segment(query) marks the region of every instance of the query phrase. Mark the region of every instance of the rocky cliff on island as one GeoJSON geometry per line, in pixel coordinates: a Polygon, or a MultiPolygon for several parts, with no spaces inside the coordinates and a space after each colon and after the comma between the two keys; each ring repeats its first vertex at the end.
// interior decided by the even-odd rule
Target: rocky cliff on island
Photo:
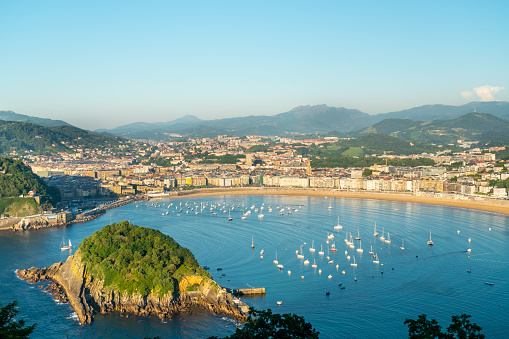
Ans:
{"type": "Polygon", "coordinates": [[[189,314],[201,310],[207,310],[214,314],[223,314],[240,321],[245,320],[245,316],[237,307],[231,295],[212,280],[209,273],[200,267],[189,250],[180,246],[169,237],[156,230],[137,226],[124,222],[106,226],[100,231],[96,232],[81,243],[78,250],[63,263],[56,263],[47,268],[31,268],[18,271],[18,276],[32,283],[47,280],[53,281],[66,297],[77,314],[81,325],[91,323],[94,313],[119,312],[129,314],[167,318],[179,313],[189,314]]]}

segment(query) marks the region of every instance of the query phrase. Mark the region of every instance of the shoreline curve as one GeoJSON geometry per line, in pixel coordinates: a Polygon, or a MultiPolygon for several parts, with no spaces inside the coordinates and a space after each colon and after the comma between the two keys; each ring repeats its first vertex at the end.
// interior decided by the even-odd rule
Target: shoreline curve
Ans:
{"type": "Polygon", "coordinates": [[[312,188],[255,188],[243,187],[241,188],[215,188],[197,189],[179,192],[178,196],[168,196],[174,198],[184,198],[190,196],[196,197],[224,195],[277,195],[300,196],[337,197],[364,199],[370,199],[417,203],[424,204],[445,206],[470,209],[501,214],[505,215],[509,215],[509,200],[486,200],[488,199],[476,200],[470,199],[469,197],[452,195],[440,196],[430,195],[423,193],[417,195],[413,193],[408,193],[356,191],[346,191],[334,189],[312,188]]]}

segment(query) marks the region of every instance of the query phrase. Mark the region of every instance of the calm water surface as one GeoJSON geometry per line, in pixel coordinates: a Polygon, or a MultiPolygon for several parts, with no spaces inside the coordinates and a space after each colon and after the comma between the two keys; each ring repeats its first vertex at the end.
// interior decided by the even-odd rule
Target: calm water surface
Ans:
{"type": "Polygon", "coordinates": [[[20,316],[29,323],[38,322],[33,338],[97,337],[108,338],[141,338],[157,336],[164,338],[202,338],[213,335],[224,336],[232,333],[236,327],[230,319],[206,314],[179,317],[163,322],[156,318],[131,317],[127,319],[115,314],[96,316],[92,325],[80,326],[71,307],[54,301],[51,296],[43,293],[39,287],[18,279],[14,271],[19,268],[44,267],[66,259],[70,253],[59,249],[62,237],[70,238],[76,247],[83,239],[110,222],[128,220],[137,225],[158,229],[192,251],[202,266],[208,265],[213,278],[223,286],[233,288],[266,287],[266,297],[242,299],[255,308],[302,315],[321,333],[320,338],[339,338],[408,337],[404,320],[425,313],[447,327],[453,315],[472,314],[472,321],[483,327],[483,332],[489,338],[506,338],[505,324],[509,321],[509,217],[495,214],[456,208],[364,199],[272,196],[219,196],[212,197],[158,200],[129,205],[113,210],[91,222],[64,227],[18,233],[0,232],[0,304],[5,304],[14,300],[19,302],[20,316]],[[355,249],[348,247],[344,240],[350,233],[361,236],[362,253],[358,252],[359,241],[354,241],[355,249]],[[379,233],[390,234],[391,244],[386,243],[373,236],[375,222],[379,233]],[[374,264],[369,253],[371,246],[378,255],[381,264],[374,264]],[[273,262],[275,255],[285,269],[279,270],[273,262]],[[203,212],[195,215],[195,205],[206,206],[203,212]],[[296,251],[302,247],[303,259],[297,258],[296,251]],[[427,246],[430,230],[434,246],[427,246]],[[338,252],[326,252],[333,243],[338,252]],[[234,220],[227,222],[228,208],[234,220]],[[248,210],[252,213],[242,220],[242,214],[248,210]],[[212,204],[217,215],[209,214],[212,204]],[[335,237],[325,244],[329,233],[335,237]],[[315,253],[309,250],[314,240],[315,253]],[[280,215],[278,207],[284,208],[284,215],[280,215]],[[323,256],[318,254],[321,246],[325,252],[323,256]],[[339,218],[340,230],[334,230],[339,218]],[[354,256],[358,266],[351,266],[354,256]],[[328,265],[327,254],[334,263],[328,265]],[[255,249],[250,249],[253,236],[255,249]],[[265,255],[261,258],[259,252],[263,249],[265,255]],[[257,218],[261,210],[264,218],[257,218]],[[310,267],[316,261],[318,268],[310,267]],[[185,207],[186,202],[193,211],[185,207]]]}

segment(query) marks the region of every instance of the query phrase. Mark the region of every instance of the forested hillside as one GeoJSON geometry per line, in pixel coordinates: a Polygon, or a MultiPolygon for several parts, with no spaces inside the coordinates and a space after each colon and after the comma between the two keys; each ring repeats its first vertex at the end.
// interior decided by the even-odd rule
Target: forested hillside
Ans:
{"type": "Polygon", "coordinates": [[[126,291],[130,294],[137,292],[145,296],[152,291],[163,295],[167,292],[178,292],[178,283],[182,276],[197,274],[211,278],[209,273],[200,267],[192,253],[186,248],[182,247],[170,237],[157,230],[133,225],[125,220],[119,223],[106,226],[101,230],[83,240],[79,247],[82,261],[86,266],[86,270],[95,276],[104,280],[104,286],[113,288],[122,292],[126,291]]]}
{"type": "Polygon", "coordinates": [[[96,148],[103,149],[107,147],[116,147],[121,139],[117,137],[108,137],[94,133],[89,132],[72,126],[56,126],[44,127],[30,123],[18,122],[9,122],[0,120],[0,154],[9,154],[15,152],[19,155],[28,152],[30,153],[41,154],[60,152],[74,153],[78,148],[96,148]]]}
{"type": "Polygon", "coordinates": [[[426,143],[447,144],[454,144],[459,140],[482,141],[505,141],[509,140],[509,120],[503,119],[494,115],[485,113],[470,113],[453,120],[437,120],[425,122],[406,119],[387,119],[377,123],[372,126],[361,131],[360,134],[385,134],[399,137],[403,139],[426,143]]]}
{"type": "MultiPolygon", "coordinates": [[[[18,197],[21,195],[27,195],[29,191],[34,191],[41,196],[41,204],[44,204],[46,208],[51,207],[47,204],[53,205],[60,200],[60,191],[55,187],[48,187],[38,176],[34,174],[28,166],[24,165],[22,161],[6,158],[0,156],[0,164],[1,168],[0,177],[0,200],[4,200],[5,198],[18,197]]],[[[2,204],[3,208],[1,212],[9,207],[2,204]]]]}
{"type": "Polygon", "coordinates": [[[440,149],[437,146],[423,143],[413,142],[399,138],[382,134],[373,134],[362,136],[355,138],[340,140],[338,142],[322,145],[312,145],[307,148],[299,148],[299,153],[303,155],[323,157],[340,156],[354,156],[361,157],[365,155],[382,154],[406,155],[424,153],[433,153],[440,149]]]}

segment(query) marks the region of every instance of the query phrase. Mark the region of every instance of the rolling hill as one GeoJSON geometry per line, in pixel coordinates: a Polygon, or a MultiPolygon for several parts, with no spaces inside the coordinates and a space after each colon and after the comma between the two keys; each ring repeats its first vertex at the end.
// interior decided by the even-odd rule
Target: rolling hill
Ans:
{"type": "Polygon", "coordinates": [[[120,137],[109,137],[90,132],[68,125],[63,125],[46,127],[30,123],[20,122],[9,122],[0,120],[0,154],[10,154],[15,153],[19,155],[26,153],[43,154],[59,152],[73,153],[79,148],[98,148],[103,149],[109,147],[114,148],[118,146],[120,137]]]}
{"type": "Polygon", "coordinates": [[[504,141],[509,139],[509,120],[503,119],[491,114],[485,113],[468,113],[455,119],[447,120],[436,120],[427,122],[393,118],[384,120],[375,124],[372,126],[361,131],[360,134],[371,134],[375,133],[384,134],[395,136],[405,139],[428,143],[453,143],[460,139],[474,141],[504,141]]]}

